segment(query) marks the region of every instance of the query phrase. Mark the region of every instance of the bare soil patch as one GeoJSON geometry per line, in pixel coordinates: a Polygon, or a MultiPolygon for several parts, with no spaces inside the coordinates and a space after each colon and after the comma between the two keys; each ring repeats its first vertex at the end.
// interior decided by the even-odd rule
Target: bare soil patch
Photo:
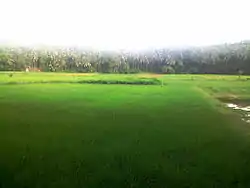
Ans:
{"type": "Polygon", "coordinates": [[[60,73],[57,75],[64,76],[92,76],[96,74],[92,73],[60,73]]]}
{"type": "Polygon", "coordinates": [[[139,75],[138,76],[138,77],[143,78],[158,78],[162,76],[161,74],[141,74],[139,75]]]}

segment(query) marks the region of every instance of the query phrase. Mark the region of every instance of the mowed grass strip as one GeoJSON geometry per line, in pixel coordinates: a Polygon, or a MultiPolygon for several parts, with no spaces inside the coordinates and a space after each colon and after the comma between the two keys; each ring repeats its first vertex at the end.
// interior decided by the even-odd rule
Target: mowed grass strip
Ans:
{"type": "MultiPolygon", "coordinates": [[[[0,112],[1,116],[0,129],[0,181],[2,187],[106,187],[198,187],[250,187],[250,144],[246,134],[235,128],[236,124],[231,122],[229,117],[217,110],[212,98],[207,98],[192,85],[180,82],[176,82],[163,87],[157,86],[96,85],[60,84],[61,85],[51,84],[14,85],[0,86],[0,112]]],[[[239,119],[237,126],[246,126],[239,119]]]]}

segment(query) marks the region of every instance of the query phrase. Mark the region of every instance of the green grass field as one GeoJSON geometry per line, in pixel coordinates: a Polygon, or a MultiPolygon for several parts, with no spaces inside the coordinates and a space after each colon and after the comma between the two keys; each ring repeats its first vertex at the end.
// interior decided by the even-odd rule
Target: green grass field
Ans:
{"type": "Polygon", "coordinates": [[[240,119],[239,115],[226,107],[217,98],[234,96],[238,99],[250,99],[250,77],[224,76],[202,75],[154,75],[148,74],[124,75],[80,74],[45,73],[16,73],[13,77],[9,77],[7,73],[0,73],[0,187],[37,188],[77,187],[96,188],[144,188],[149,187],[156,188],[183,187],[202,188],[221,187],[232,188],[250,188],[250,125],[240,119]],[[124,84],[82,84],[81,80],[105,80],[109,82],[118,80],[131,81],[130,85],[124,84]],[[132,83],[141,83],[142,79],[151,82],[156,85],[132,85],[132,83]]]}

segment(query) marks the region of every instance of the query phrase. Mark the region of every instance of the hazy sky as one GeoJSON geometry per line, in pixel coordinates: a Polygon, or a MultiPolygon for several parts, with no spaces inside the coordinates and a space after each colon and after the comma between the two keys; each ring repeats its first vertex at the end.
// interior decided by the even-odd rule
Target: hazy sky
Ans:
{"type": "Polygon", "coordinates": [[[27,45],[34,44],[65,45],[73,45],[88,46],[105,49],[119,49],[123,48],[136,49],[152,47],[189,45],[205,45],[217,43],[238,41],[246,39],[250,39],[249,11],[248,9],[250,4],[249,0],[0,0],[1,9],[0,14],[0,41],[9,41],[27,45]]]}

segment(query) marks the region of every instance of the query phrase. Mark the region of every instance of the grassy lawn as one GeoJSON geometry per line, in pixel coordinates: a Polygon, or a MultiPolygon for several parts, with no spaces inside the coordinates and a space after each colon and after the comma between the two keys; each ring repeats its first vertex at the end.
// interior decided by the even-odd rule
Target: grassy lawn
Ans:
{"type": "Polygon", "coordinates": [[[172,75],[162,76],[146,74],[132,75],[102,75],[98,74],[78,75],[53,74],[47,73],[16,74],[11,78],[5,73],[0,73],[0,83],[17,82],[21,81],[62,80],[66,82],[59,84],[30,84],[0,85],[0,187],[53,188],[58,187],[85,187],[89,188],[139,187],[143,188],[148,187],[156,188],[179,187],[209,188],[214,187],[250,187],[250,131],[249,124],[244,122],[234,113],[230,109],[226,109],[216,98],[220,96],[234,95],[239,97],[250,98],[250,81],[246,81],[248,77],[242,77],[240,81],[236,76],[186,75],[172,75]],[[91,79],[103,80],[122,79],[126,80],[149,79],[157,79],[164,82],[164,86],[158,85],[111,85],[89,84],[73,84],[66,83],[67,80],[80,79],[91,79]]]}
{"type": "Polygon", "coordinates": [[[149,74],[136,74],[132,75],[124,74],[123,75],[119,74],[113,74],[81,73],[27,73],[20,72],[14,73],[12,77],[8,76],[11,74],[8,72],[4,72],[0,73],[0,84],[10,84],[33,83],[86,83],[113,84],[146,84],[153,85],[160,84],[159,80],[157,78],[161,78],[161,75],[149,74]]]}

